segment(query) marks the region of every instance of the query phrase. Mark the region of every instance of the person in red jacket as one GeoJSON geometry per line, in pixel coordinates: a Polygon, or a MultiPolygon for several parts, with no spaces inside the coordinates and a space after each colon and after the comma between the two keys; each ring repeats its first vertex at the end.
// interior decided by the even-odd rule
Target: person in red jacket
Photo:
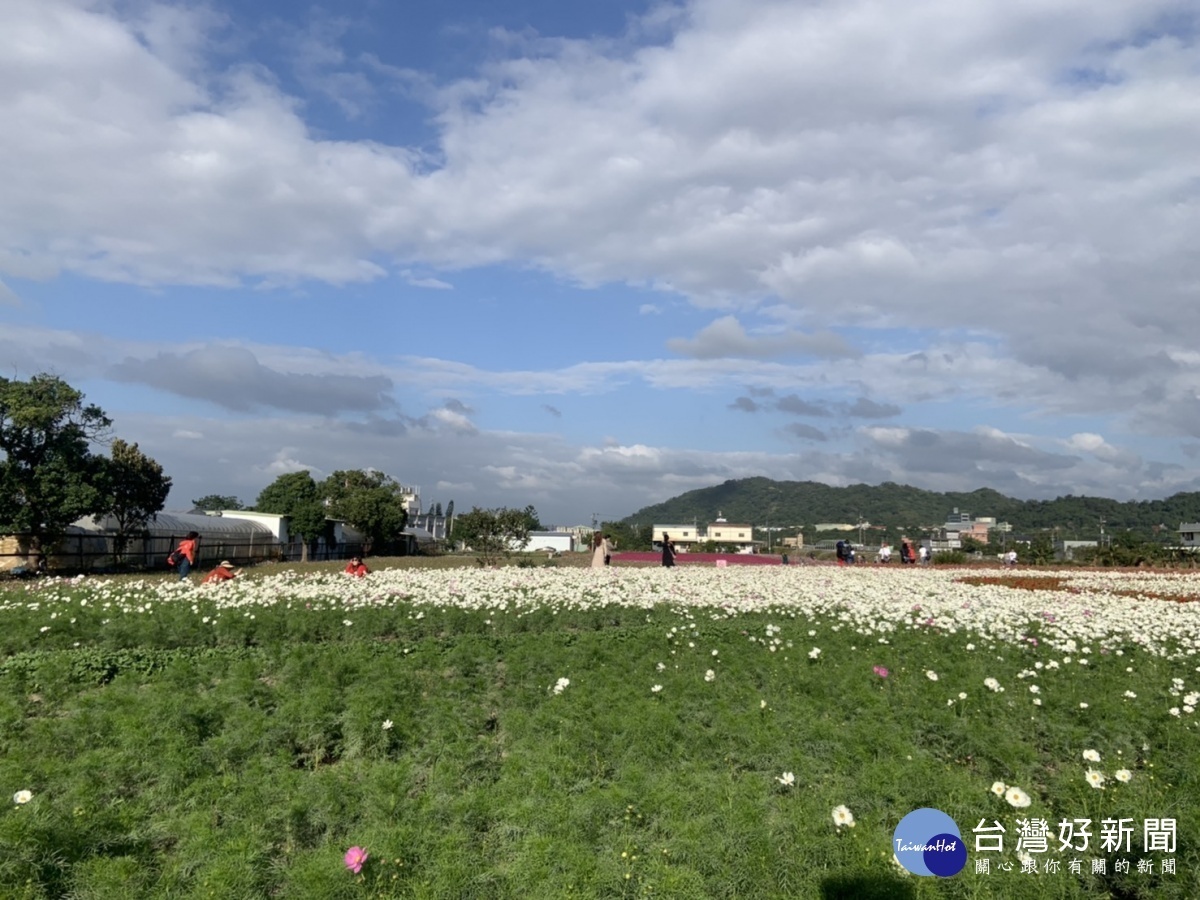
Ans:
{"type": "Polygon", "coordinates": [[[232,563],[226,560],[222,562],[203,579],[202,584],[217,583],[234,579],[241,571],[234,568],[232,563]]]}
{"type": "Polygon", "coordinates": [[[351,558],[344,571],[345,573],[359,577],[363,577],[370,572],[369,568],[363,563],[360,557],[356,556],[351,558]]]}
{"type": "Polygon", "coordinates": [[[175,562],[181,580],[186,580],[191,569],[196,564],[198,543],[200,536],[197,531],[191,531],[181,540],[178,546],[171,555],[175,562]]]}

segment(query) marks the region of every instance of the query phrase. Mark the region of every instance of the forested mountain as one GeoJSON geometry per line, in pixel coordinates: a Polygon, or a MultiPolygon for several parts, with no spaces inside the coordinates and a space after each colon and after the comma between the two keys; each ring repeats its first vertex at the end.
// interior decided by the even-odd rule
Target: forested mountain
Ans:
{"type": "Polygon", "coordinates": [[[819,522],[857,523],[860,517],[873,525],[918,528],[941,526],[955,507],[976,517],[991,516],[1010,523],[1017,532],[1057,527],[1064,537],[1096,535],[1103,517],[1107,533],[1130,530],[1149,536],[1160,533],[1163,525],[1171,533],[1183,522],[1200,522],[1200,492],[1180,493],[1162,500],[1122,502],[1106,498],[1068,495],[1048,501],[1020,501],[986,488],[967,493],[939,493],[889,482],[874,486],[861,484],[838,488],[815,482],[781,482],[762,477],[728,481],[718,486],[691,491],[662,503],[646,507],[622,520],[629,524],[654,524],[711,523],[719,514],[732,522],[745,522],[757,526],[810,526],[819,522]]]}

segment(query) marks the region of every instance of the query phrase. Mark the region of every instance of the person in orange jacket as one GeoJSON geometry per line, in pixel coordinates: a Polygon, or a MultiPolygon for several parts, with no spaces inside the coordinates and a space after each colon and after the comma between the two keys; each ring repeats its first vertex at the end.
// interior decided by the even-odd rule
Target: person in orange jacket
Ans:
{"type": "Polygon", "coordinates": [[[353,556],[344,570],[345,573],[359,577],[363,577],[370,572],[369,568],[364,564],[359,556],[353,556]]]}
{"type": "Polygon", "coordinates": [[[181,540],[178,546],[170,555],[169,561],[174,560],[174,564],[177,568],[181,580],[186,580],[192,567],[195,565],[197,557],[197,549],[200,536],[197,531],[191,531],[181,540]]]}
{"type": "Polygon", "coordinates": [[[231,562],[224,560],[203,579],[202,584],[217,583],[234,579],[240,572],[240,570],[236,570],[231,562]]]}

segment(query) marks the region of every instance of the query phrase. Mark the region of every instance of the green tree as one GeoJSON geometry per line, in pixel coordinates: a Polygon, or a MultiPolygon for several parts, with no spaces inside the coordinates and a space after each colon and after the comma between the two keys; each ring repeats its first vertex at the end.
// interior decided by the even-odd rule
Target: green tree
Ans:
{"type": "Polygon", "coordinates": [[[534,506],[531,504],[525,507],[520,513],[524,518],[527,531],[541,531],[546,530],[540,521],[538,514],[534,506]]]}
{"type": "Polygon", "coordinates": [[[1036,565],[1046,565],[1055,561],[1054,545],[1050,534],[1044,532],[1036,535],[1031,540],[1027,554],[1028,561],[1036,565]]]}
{"type": "Polygon", "coordinates": [[[477,563],[486,566],[495,565],[503,558],[509,558],[512,552],[523,550],[529,543],[529,518],[526,511],[506,508],[486,509],[475,507],[468,513],[459,515],[454,521],[452,540],[462,543],[477,553],[477,563]]]}
{"type": "Polygon", "coordinates": [[[318,486],[307,469],[280,476],[260,493],[255,504],[256,511],[288,516],[289,534],[301,537],[301,562],[307,562],[310,544],[323,535],[328,527],[325,504],[318,486]]]}
{"type": "Polygon", "coordinates": [[[129,540],[135,533],[144,532],[147,524],[163,509],[171,487],[172,479],[164,475],[162,466],[141,452],[137,443],[130,444],[118,438],[113,441],[110,457],[103,466],[102,481],[104,506],[103,511],[115,520],[114,557],[118,563],[123,562],[129,540]]]}
{"type": "Polygon", "coordinates": [[[345,522],[365,535],[370,545],[379,546],[400,537],[407,523],[407,513],[404,487],[399,482],[384,473],[373,470],[339,470],[331,474],[321,485],[321,493],[326,498],[328,515],[345,522]]]}
{"type": "Polygon", "coordinates": [[[651,529],[643,525],[631,525],[625,522],[601,522],[601,532],[609,535],[619,550],[635,551],[652,550],[651,529]]]}
{"type": "Polygon", "coordinates": [[[977,539],[968,535],[960,538],[962,552],[967,554],[987,551],[988,545],[977,539]]]}
{"type": "Polygon", "coordinates": [[[98,406],[83,403],[83,394],[55,376],[40,373],[26,382],[0,378],[0,484],[0,531],[21,535],[20,543],[25,553],[39,554],[59,539],[69,524],[82,516],[102,514],[105,504],[100,488],[103,460],[90,452],[89,443],[106,435],[112,422],[98,406]]]}
{"type": "Polygon", "coordinates": [[[237,496],[210,494],[191,501],[194,508],[206,511],[233,510],[240,510],[244,508],[237,496]]]}

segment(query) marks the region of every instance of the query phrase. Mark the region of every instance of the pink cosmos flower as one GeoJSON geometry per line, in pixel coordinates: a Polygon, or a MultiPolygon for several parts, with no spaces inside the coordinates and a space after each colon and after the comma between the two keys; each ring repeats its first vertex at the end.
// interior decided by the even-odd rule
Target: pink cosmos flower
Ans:
{"type": "Polygon", "coordinates": [[[873,672],[878,676],[882,678],[887,678],[889,674],[888,668],[881,666],[877,665],[873,667],[873,672]]]}
{"type": "Polygon", "coordinates": [[[346,867],[356,874],[360,873],[363,865],[368,858],[368,852],[361,847],[355,846],[349,849],[344,856],[344,860],[346,867]]]}

